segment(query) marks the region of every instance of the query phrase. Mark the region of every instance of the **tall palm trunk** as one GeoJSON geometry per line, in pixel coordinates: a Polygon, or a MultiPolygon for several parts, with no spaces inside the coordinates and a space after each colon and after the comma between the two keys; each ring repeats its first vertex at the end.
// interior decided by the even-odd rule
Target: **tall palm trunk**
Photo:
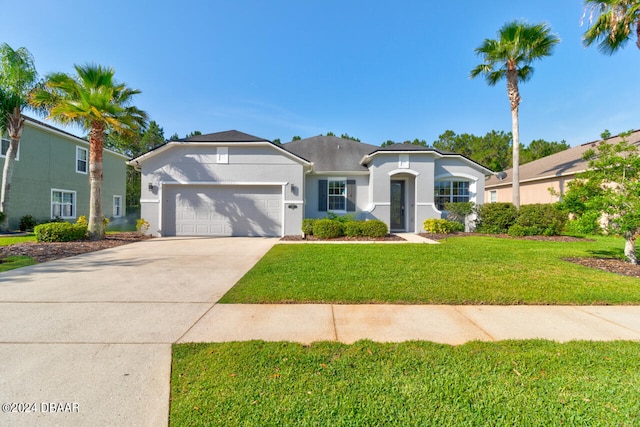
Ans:
{"type": "Polygon", "coordinates": [[[518,72],[511,60],[508,65],[507,76],[507,91],[511,106],[513,146],[512,149],[513,156],[512,165],[513,170],[512,185],[512,202],[518,209],[520,205],[520,191],[519,168],[520,149],[519,136],[519,118],[518,120],[520,97],[518,87],[518,72]]]}
{"type": "Polygon", "coordinates": [[[15,161],[23,129],[24,119],[21,114],[19,107],[15,107],[8,119],[7,128],[10,140],[10,143],[5,157],[5,161],[2,173],[2,180],[3,184],[0,194],[0,209],[4,213],[4,217],[0,226],[2,230],[9,230],[10,204],[10,200],[12,180],[14,169],[15,161]]]}
{"type": "Polygon", "coordinates": [[[89,168],[90,190],[90,205],[88,227],[89,238],[92,240],[99,240],[103,238],[104,230],[102,204],[103,156],[103,149],[105,133],[105,128],[103,123],[98,121],[93,121],[89,135],[90,147],[89,168]]]}

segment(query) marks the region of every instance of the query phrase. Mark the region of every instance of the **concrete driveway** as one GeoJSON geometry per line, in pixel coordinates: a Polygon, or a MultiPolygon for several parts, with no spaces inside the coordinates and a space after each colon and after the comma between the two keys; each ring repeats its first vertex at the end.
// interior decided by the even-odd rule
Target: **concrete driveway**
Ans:
{"type": "Polygon", "coordinates": [[[247,271],[276,243],[277,239],[253,238],[164,238],[150,240],[16,270],[0,274],[0,402],[2,406],[0,425],[23,426],[63,425],[156,426],[166,425],[168,416],[171,360],[171,344],[178,341],[214,304],[247,271]]]}

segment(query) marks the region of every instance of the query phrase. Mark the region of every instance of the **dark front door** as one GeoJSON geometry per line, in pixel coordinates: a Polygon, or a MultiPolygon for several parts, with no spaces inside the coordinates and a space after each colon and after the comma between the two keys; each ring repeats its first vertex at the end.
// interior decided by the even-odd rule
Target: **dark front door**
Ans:
{"type": "Polygon", "coordinates": [[[390,204],[391,202],[390,211],[390,228],[393,230],[405,230],[405,181],[393,180],[391,181],[390,204]]]}

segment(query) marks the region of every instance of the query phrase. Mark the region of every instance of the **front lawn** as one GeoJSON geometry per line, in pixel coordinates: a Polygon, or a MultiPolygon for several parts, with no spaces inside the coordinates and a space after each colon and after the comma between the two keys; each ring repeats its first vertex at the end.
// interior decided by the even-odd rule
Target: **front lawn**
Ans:
{"type": "Polygon", "coordinates": [[[28,266],[36,264],[38,262],[34,258],[26,256],[10,256],[0,260],[0,272],[8,271],[14,269],[28,266]]]}
{"type": "Polygon", "coordinates": [[[435,426],[456,425],[638,425],[640,421],[640,342],[572,342],[563,344],[547,341],[534,341],[473,342],[456,347],[426,342],[412,342],[385,344],[363,341],[351,345],[323,342],[305,346],[293,343],[267,343],[259,341],[210,344],[182,344],[173,346],[170,426],[203,425],[307,425],[330,426],[377,425],[435,426]]]}
{"type": "Polygon", "coordinates": [[[346,303],[454,304],[640,304],[640,280],[589,268],[566,261],[562,258],[596,256],[622,257],[623,243],[621,239],[599,237],[592,241],[564,242],[534,241],[475,236],[451,238],[439,245],[417,244],[365,244],[320,244],[276,245],[221,299],[221,303],[346,303]]]}

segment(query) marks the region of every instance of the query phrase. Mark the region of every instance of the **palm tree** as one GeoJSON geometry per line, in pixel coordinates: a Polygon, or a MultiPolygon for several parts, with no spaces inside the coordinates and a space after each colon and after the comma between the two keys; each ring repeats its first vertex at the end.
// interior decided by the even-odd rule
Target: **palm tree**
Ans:
{"type": "Polygon", "coordinates": [[[584,44],[588,47],[596,41],[601,52],[611,55],[626,44],[633,33],[636,35],[636,45],[640,50],[640,0],[585,0],[585,17],[589,11],[589,18],[592,25],[585,33],[583,37],[584,44]]]}
{"type": "Polygon", "coordinates": [[[147,114],[131,105],[132,97],[140,92],[114,80],[114,69],[91,64],[81,66],[74,65],[77,74],[73,76],[63,73],[54,73],[46,76],[44,88],[37,90],[31,98],[31,103],[36,107],[45,109],[48,113],[48,118],[64,125],[75,124],[89,132],[90,151],[89,162],[90,196],[90,207],[88,227],[90,239],[99,240],[104,234],[102,202],[103,156],[105,132],[124,135],[137,131],[146,124],[147,114]]]}
{"type": "Polygon", "coordinates": [[[28,106],[29,97],[32,90],[36,87],[38,78],[32,55],[26,48],[22,47],[14,50],[6,42],[0,45],[0,137],[6,129],[10,141],[6,154],[2,174],[2,187],[0,191],[0,211],[4,214],[0,227],[4,230],[8,229],[9,223],[11,186],[15,161],[24,125],[23,109],[28,106]]]}
{"type": "Polygon", "coordinates": [[[483,63],[474,68],[470,73],[472,79],[483,73],[488,84],[493,86],[506,77],[507,87],[507,92],[511,107],[512,121],[513,180],[512,187],[512,198],[514,206],[519,207],[520,203],[519,178],[519,153],[520,149],[519,134],[518,110],[521,99],[517,83],[527,81],[531,77],[533,70],[531,64],[534,60],[551,55],[553,48],[561,40],[551,33],[550,27],[545,24],[531,25],[516,21],[504,25],[498,32],[498,39],[487,39],[474,51],[483,59],[483,63]]]}

